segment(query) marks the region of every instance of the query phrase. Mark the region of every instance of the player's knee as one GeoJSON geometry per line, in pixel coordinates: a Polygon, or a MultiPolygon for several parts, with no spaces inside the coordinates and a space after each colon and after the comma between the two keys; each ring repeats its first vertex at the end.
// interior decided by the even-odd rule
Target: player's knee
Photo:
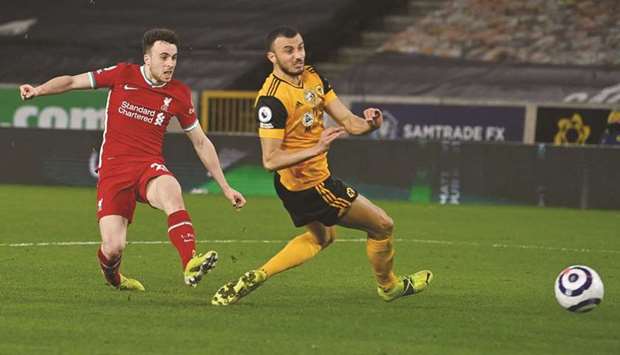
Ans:
{"type": "Polygon", "coordinates": [[[180,210],[184,210],[185,208],[183,199],[181,193],[171,193],[160,198],[161,204],[161,209],[168,215],[169,215],[180,210]]]}
{"type": "Polygon", "coordinates": [[[307,234],[307,238],[310,238],[314,244],[318,245],[321,249],[321,250],[326,248],[327,247],[334,241],[335,237],[335,232],[333,228],[327,228],[324,232],[319,234],[311,232],[307,234]]]}
{"type": "Polygon", "coordinates": [[[173,213],[181,210],[185,210],[184,204],[182,200],[178,201],[175,201],[168,204],[164,207],[164,210],[167,215],[169,215],[173,213]]]}
{"type": "Polygon", "coordinates": [[[320,242],[321,248],[324,249],[328,247],[330,245],[335,241],[336,235],[335,228],[331,227],[333,228],[328,228],[324,237],[320,242]]]}
{"type": "Polygon", "coordinates": [[[109,258],[113,258],[120,257],[122,254],[125,247],[125,242],[118,240],[108,240],[102,242],[102,249],[105,255],[109,258]]]}
{"type": "Polygon", "coordinates": [[[394,222],[392,218],[383,212],[379,217],[378,220],[377,227],[377,231],[380,236],[389,236],[393,234],[394,226],[394,222]]]}
{"type": "Polygon", "coordinates": [[[176,212],[176,211],[185,209],[181,188],[179,182],[172,176],[168,175],[164,175],[152,180],[147,187],[147,198],[152,206],[162,210],[166,213],[169,214],[176,212]]]}

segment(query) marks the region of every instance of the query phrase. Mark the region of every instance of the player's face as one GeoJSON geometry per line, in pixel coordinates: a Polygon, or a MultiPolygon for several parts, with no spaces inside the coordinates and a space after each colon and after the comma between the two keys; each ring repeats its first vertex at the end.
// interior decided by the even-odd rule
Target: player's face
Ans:
{"type": "Polygon", "coordinates": [[[305,51],[303,39],[299,33],[294,38],[279,37],[273,42],[272,51],[268,53],[268,58],[286,74],[292,76],[296,76],[303,73],[305,61],[305,51]]]}
{"type": "Polygon", "coordinates": [[[160,82],[168,82],[172,80],[177,61],[177,46],[173,44],[163,41],[156,41],[144,57],[145,64],[150,71],[153,80],[160,82]]]}

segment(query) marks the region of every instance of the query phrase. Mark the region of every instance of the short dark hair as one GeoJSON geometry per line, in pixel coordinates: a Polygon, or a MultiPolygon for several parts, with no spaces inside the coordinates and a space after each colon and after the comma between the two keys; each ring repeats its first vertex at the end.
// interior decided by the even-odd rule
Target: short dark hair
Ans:
{"type": "Polygon", "coordinates": [[[161,28],[156,28],[148,30],[144,33],[142,45],[143,49],[143,54],[146,54],[151,48],[156,41],[164,41],[168,43],[173,44],[179,47],[179,43],[180,43],[178,35],[173,31],[169,29],[161,28]]]}
{"type": "Polygon", "coordinates": [[[272,46],[275,40],[279,37],[292,38],[301,33],[296,29],[292,27],[288,26],[282,26],[276,28],[269,32],[265,38],[265,51],[272,51],[272,46]]]}

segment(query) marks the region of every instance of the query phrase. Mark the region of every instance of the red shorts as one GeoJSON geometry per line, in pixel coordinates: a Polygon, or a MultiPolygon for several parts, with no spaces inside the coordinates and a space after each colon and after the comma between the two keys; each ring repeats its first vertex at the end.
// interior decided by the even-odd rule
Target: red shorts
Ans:
{"type": "Polygon", "coordinates": [[[99,181],[97,185],[97,215],[98,219],[108,215],[119,215],[127,218],[131,224],[137,201],[144,203],[148,203],[146,196],[146,190],[148,182],[153,178],[164,175],[169,175],[174,176],[166,167],[162,162],[138,162],[124,163],[116,162],[113,164],[108,163],[99,170],[99,181]]]}

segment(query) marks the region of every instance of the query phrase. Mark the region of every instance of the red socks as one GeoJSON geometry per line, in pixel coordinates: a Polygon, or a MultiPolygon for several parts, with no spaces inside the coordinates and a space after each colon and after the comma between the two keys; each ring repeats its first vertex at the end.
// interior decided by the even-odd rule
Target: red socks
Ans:
{"type": "Polygon", "coordinates": [[[101,269],[106,280],[109,284],[115,287],[119,287],[120,283],[120,275],[119,270],[121,262],[121,258],[120,256],[114,259],[108,259],[102,251],[100,247],[97,254],[100,264],[101,269]]]}
{"type": "Polygon", "coordinates": [[[195,251],[195,236],[194,231],[189,214],[186,210],[180,210],[173,213],[168,216],[168,232],[169,238],[172,243],[177,249],[181,259],[183,269],[184,271],[186,265],[194,255],[195,251]]]}
{"type": "MultiPolygon", "coordinates": [[[[172,243],[177,249],[181,259],[183,270],[189,261],[194,256],[195,250],[195,236],[194,231],[189,214],[184,210],[180,210],[168,216],[168,232],[169,238],[172,243]]],[[[119,287],[120,283],[120,275],[119,271],[121,263],[121,257],[108,259],[99,247],[97,254],[100,264],[101,269],[106,280],[109,284],[115,287],[119,287]]]]}

